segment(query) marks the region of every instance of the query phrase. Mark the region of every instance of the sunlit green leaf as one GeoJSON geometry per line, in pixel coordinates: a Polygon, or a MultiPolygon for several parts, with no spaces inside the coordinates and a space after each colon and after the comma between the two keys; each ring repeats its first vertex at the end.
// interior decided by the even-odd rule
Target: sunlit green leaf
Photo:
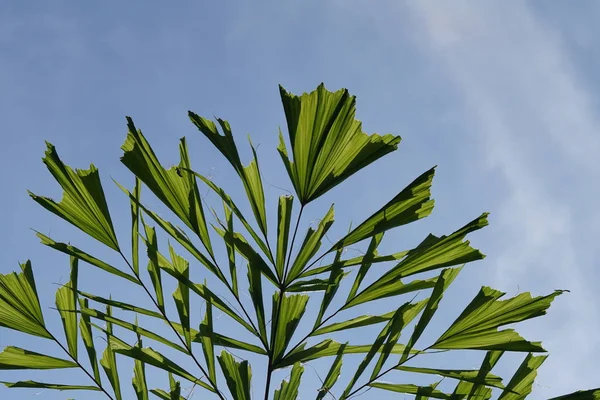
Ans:
{"type": "MultiPolygon", "coordinates": [[[[235,248],[238,252],[241,255],[256,269],[257,269],[275,285],[278,285],[277,276],[261,256],[253,248],[240,233],[234,231],[231,235],[235,248]]],[[[215,231],[223,237],[229,233],[225,230],[215,227],[215,231]]]]}
{"type": "Polygon", "coordinates": [[[547,358],[547,355],[533,356],[533,354],[529,353],[506,386],[504,390],[497,399],[500,400],[520,400],[524,399],[532,392],[532,388],[537,374],[537,370],[547,358]]]}
{"type": "MultiPolygon", "coordinates": [[[[113,333],[111,321],[106,321],[106,337],[108,343],[103,353],[100,363],[112,387],[117,400],[122,400],[119,375],[116,362],[116,357],[111,345],[113,338],[112,333],[113,333]]],[[[106,306],[106,315],[110,317],[112,313],[111,310],[111,306],[106,306]]]]}
{"type": "Polygon", "coordinates": [[[126,279],[136,284],[140,284],[139,280],[136,277],[126,273],[108,264],[73,246],[63,243],[55,241],[42,233],[37,232],[36,234],[40,239],[41,243],[47,246],[78,259],[112,274],[126,279]]]}
{"type": "Polygon", "coordinates": [[[167,339],[162,335],[143,328],[133,323],[128,322],[110,315],[106,314],[94,309],[86,308],[82,308],[81,311],[82,315],[88,316],[112,324],[116,325],[136,333],[140,335],[164,344],[183,353],[188,353],[184,347],[167,339]]]}
{"type": "MultiPolygon", "coordinates": [[[[132,385],[136,394],[137,400],[148,400],[148,389],[146,379],[145,364],[139,360],[134,360],[134,375],[132,381],[132,385]]],[[[138,338],[136,346],[139,348],[143,348],[142,340],[138,335],[138,338]]]]}
{"type": "Polygon", "coordinates": [[[384,286],[378,285],[372,285],[363,290],[355,297],[344,305],[342,309],[348,309],[361,304],[372,301],[400,295],[432,288],[434,287],[438,279],[437,277],[423,280],[414,280],[405,284],[399,279],[384,286]]]}
{"type": "MultiPolygon", "coordinates": [[[[167,170],[160,163],[150,145],[140,130],[136,129],[132,119],[127,116],[128,130],[127,138],[122,146],[124,153],[120,161],[137,177],[170,209],[199,237],[211,255],[212,249],[208,232],[201,200],[195,178],[189,174],[183,175],[176,166],[167,170]]],[[[179,147],[181,160],[178,167],[191,168],[185,138],[182,138],[179,147]]],[[[140,201],[136,201],[137,206],[140,201]]]]}
{"type": "Polygon", "coordinates": [[[276,268],[277,274],[281,281],[283,280],[284,270],[287,257],[288,242],[290,234],[291,220],[294,198],[291,196],[280,196],[278,206],[278,222],[277,237],[276,260],[276,268]]]}
{"type": "Polygon", "coordinates": [[[36,195],[30,192],[29,193],[32,198],[46,209],[69,222],[87,234],[115,250],[119,252],[119,247],[112,223],[98,172],[94,165],[90,165],[90,169],[86,170],[77,169],[74,171],[60,160],[54,146],[47,142],[47,148],[43,161],[56,180],[64,190],[62,200],[58,203],[49,198],[36,195]]]}
{"type": "Polygon", "coordinates": [[[110,346],[113,351],[117,353],[145,363],[174,374],[190,381],[210,391],[214,392],[214,389],[208,384],[200,379],[196,378],[182,367],[176,363],[149,347],[141,348],[129,345],[116,337],[111,336],[110,346]]]}
{"type": "Polygon", "coordinates": [[[286,283],[289,283],[295,280],[303,271],[309,262],[317,252],[321,246],[321,242],[334,221],[334,209],[332,205],[326,215],[321,219],[317,228],[315,229],[309,228],[301,247],[292,264],[287,277],[286,283]]]}
{"type": "Polygon", "coordinates": [[[75,359],[77,359],[78,337],[77,316],[76,312],[77,308],[77,293],[78,271],[78,259],[74,257],[70,257],[71,266],[70,281],[59,288],[56,293],[56,305],[61,317],[63,327],[67,343],[69,354],[75,359]]]}
{"type": "Polygon", "coordinates": [[[38,297],[30,260],[28,260],[20,265],[22,272],[17,274],[13,272],[5,275],[0,274],[0,326],[48,339],[52,339],[52,335],[46,329],[38,297]]]}
{"type": "Polygon", "coordinates": [[[248,290],[253,304],[257,319],[260,336],[265,343],[267,339],[266,323],[264,307],[262,283],[262,277],[260,272],[253,263],[248,263],[248,278],[249,286],[248,290]]]}
{"type": "Polygon", "coordinates": [[[361,169],[396,149],[401,137],[390,135],[380,136],[376,134],[368,135],[362,131],[362,123],[355,119],[355,97],[350,95],[346,89],[331,93],[321,84],[315,91],[298,96],[291,94],[280,86],[280,92],[286,118],[293,159],[290,159],[281,133],[278,149],[301,204],[305,204],[317,198],[361,169]]]}
{"type": "Polygon", "coordinates": [[[147,239],[145,241],[147,249],[148,263],[147,269],[155,292],[155,299],[159,309],[164,313],[165,312],[164,295],[162,285],[161,270],[159,266],[158,255],[158,247],[156,233],[154,228],[145,224],[143,217],[142,221],[147,239]]]}
{"type": "MultiPolygon", "coordinates": [[[[190,312],[189,287],[183,282],[179,280],[177,288],[173,295],[181,323],[183,327],[185,339],[189,349],[191,347],[191,342],[192,338],[190,332],[190,312]]],[[[171,254],[172,264],[177,272],[185,278],[189,280],[189,263],[184,259],[176,254],[171,246],[169,246],[170,256],[171,254]]]]}
{"type": "MultiPolygon", "coordinates": [[[[323,273],[330,272],[333,268],[338,266],[344,268],[350,267],[363,264],[365,262],[365,258],[369,258],[372,257],[368,254],[363,255],[365,256],[360,256],[345,260],[340,260],[336,265],[332,264],[325,265],[320,267],[310,269],[302,273],[298,278],[306,278],[312,276],[318,275],[323,273]]],[[[391,261],[396,261],[402,259],[410,252],[407,250],[399,252],[388,255],[376,256],[369,260],[372,264],[377,263],[381,263],[391,261]]]]}
{"type": "MultiPolygon", "coordinates": [[[[89,299],[97,302],[103,304],[113,306],[119,308],[123,310],[130,311],[141,314],[161,319],[163,319],[163,315],[158,312],[140,307],[127,303],[110,299],[102,298],[104,297],[94,295],[86,292],[78,291],[78,294],[89,299]]],[[[86,304],[86,308],[88,308],[86,304]]]]}
{"type": "Polygon", "coordinates": [[[7,346],[0,354],[0,370],[33,369],[51,369],[76,368],[77,364],[71,361],[45,355],[31,351],[12,346],[7,346]]]}
{"type": "Polygon", "coordinates": [[[208,300],[206,303],[206,312],[202,327],[205,328],[198,333],[195,337],[200,339],[208,368],[210,381],[213,382],[217,382],[216,373],[214,344],[213,340],[214,336],[212,308],[212,303],[208,300]]]}
{"type": "Polygon", "coordinates": [[[431,186],[435,170],[433,168],[424,173],[416,179],[391,200],[352,231],[333,246],[332,250],[343,248],[378,234],[399,226],[404,225],[429,215],[433,209],[434,201],[430,198],[431,194],[431,186]]]}
{"type": "Polygon", "coordinates": [[[252,209],[260,229],[265,236],[267,233],[267,220],[266,216],[264,192],[256,152],[251,142],[250,144],[253,154],[253,159],[248,166],[243,166],[228,122],[218,118],[217,120],[224,135],[219,134],[216,125],[212,121],[199,116],[190,111],[188,114],[193,123],[212,143],[227,159],[241,178],[243,184],[252,209]]]}
{"type": "Polygon", "coordinates": [[[479,370],[468,370],[446,369],[425,368],[404,366],[399,366],[394,369],[401,371],[437,375],[443,377],[450,378],[464,381],[504,389],[502,382],[502,378],[490,373],[484,373],[482,377],[479,370]]]}
{"type": "Polygon", "coordinates": [[[401,358],[402,363],[406,360],[409,355],[409,350],[413,348],[416,343],[430,322],[437,310],[445,291],[458,275],[462,269],[460,268],[446,269],[442,270],[430,297],[427,302],[425,309],[419,320],[415,326],[412,334],[408,341],[406,349],[401,358]]]}
{"type": "Polygon", "coordinates": [[[234,400],[251,400],[251,379],[252,375],[250,366],[248,361],[236,362],[234,358],[231,354],[224,350],[221,355],[217,357],[225,378],[227,385],[234,400]]]}
{"type": "MultiPolygon", "coordinates": [[[[276,364],[276,368],[283,368],[292,365],[296,362],[306,362],[320,358],[333,356],[337,355],[339,349],[342,344],[330,339],[327,339],[317,344],[306,348],[306,343],[302,344],[292,351],[276,364]]],[[[344,354],[359,354],[368,353],[372,348],[372,344],[360,345],[345,345],[344,354]]],[[[401,344],[396,344],[390,352],[392,354],[401,354],[405,349],[405,345],[401,344]]],[[[421,353],[419,351],[412,349],[411,354],[421,353]]]]}
{"type": "Polygon", "coordinates": [[[279,389],[275,390],[274,396],[274,400],[296,400],[298,397],[298,392],[302,376],[304,371],[304,367],[299,363],[293,365],[289,380],[283,380],[279,389]]]}
{"type": "MultiPolygon", "coordinates": [[[[90,317],[82,312],[79,323],[79,328],[82,340],[86,349],[95,380],[97,382],[101,382],[100,371],[98,365],[97,354],[93,340],[93,333],[92,335],[90,317]]],[[[80,306],[80,309],[88,309],[88,300],[84,298],[78,298],[80,306]]]]}
{"type": "MultiPolygon", "coordinates": [[[[341,281],[344,277],[346,275],[340,267],[331,269],[330,275],[328,281],[328,285],[325,291],[315,323],[313,329],[317,328],[322,324],[322,320],[324,316],[326,311],[338,290],[340,286],[341,281]]],[[[341,257],[341,250],[336,253],[336,261],[341,257]]]]}
{"type": "MultiPolygon", "coordinates": [[[[137,203],[146,215],[150,216],[164,231],[174,239],[194,257],[203,264],[206,268],[217,276],[221,281],[225,282],[225,278],[220,270],[203,254],[197,248],[181,228],[178,227],[162,218],[156,213],[150,210],[141,203],[137,203]]],[[[128,195],[131,201],[137,202],[137,201],[133,194],[121,185],[117,183],[119,187],[124,193],[128,195]]]]}
{"type": "Polygon", "coordinates": [[[370,268],[377,253],[377,248],[381,242],[384,232],[378,234],[373,236],[367,250],[365,255],[364,255],[354,282],[351,288],[346,301],[349,302],[356,294],[366,274],[370,268]]]}
{"type": "MultiPolygon", "coordinates": [[[[453,393],[454,395],[467,398],[467,400],[476,399],[481,400],[490,399],[492,395],[492,390],[481,383],[475,383],[463,380],[457,384],[457,385],[453,393]]],[[[489,375],[491,371],[504,353],[503,351],[492,350],[487,352],[477,374],[476,382],[485,382],[485,377],[489,375]]]]}
{"type": "Polygon", "coordinates": [[[269,248],[248,222],[244,216],[228,194],[208,178],[191,170],[182,168],[182,172],[186,172],[192,174],[201,180],[222,199],[225,204],[232,210],[234,214],[240,221],[251,236],[254,241],[271,262],[274,263],[273,257],[269,248]]]}
{"type": "Polygon", "coordinates": [[[544,315],[555,297],[563,292],[558,290],[549,295],[532,298],[529,293],[524,293],[507,300],[497,300],[506,294],[484,286],[473,300],[451,326],[435,343],[431,348],[440,349],[474,349],[541,352],[545,351],[539,342],[527,342],[512,329],[498,330],[499,327],[544,315]]]}
{"type": "Polygon", "coordinates": [[[325,379],[322,384],[322,386],[319,390],[316,400],[320,400],[324,398],[330,391],[333,387],[337,381],[340,375],[342,366],[342,361],[347,343],[340,345],[335,359],[331,366],[325,379]]]}
{"type": "Polygon", "coordinates": [[[279,318],[272,323],[271,337],[274,337],[272,349],[273,359],[277,362],[283,355],[305,311],[309,296],[305,295],[284,295],[280,300],[280,292],[275,292],[273,298],[273,310],[278,312],[279,318]],[[281,307],[277,306],[281,303],[281,307]]]}

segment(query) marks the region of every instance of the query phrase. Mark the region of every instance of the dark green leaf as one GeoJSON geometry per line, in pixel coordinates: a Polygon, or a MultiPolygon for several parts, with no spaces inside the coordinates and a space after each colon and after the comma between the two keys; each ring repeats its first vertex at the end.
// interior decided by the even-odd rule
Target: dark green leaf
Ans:
{"type": "Polygon", "coordinates": [[[280,388],[275,391],[274,396],[274,400],[296,400],[298,397],[298,392],[304,370],[303,366],[299,362],[293,365],[289,381],[284,380],[281,384],[280,388]]]}
{"type": "Polygon", "coordinates": [[[45,355],[16,347],[12,346],[7,346],[0,354],[0,370],[34,369],[51,369],[76,368],[77,364],[71,361],[45,355]]]}
{"type": "Polygon", "coordinates": [[[217,357],[227,383],[227,385],[234,400],[251,400],[251,379],[252,375],[250,366],[248,361],[236,362],[234,358],[231,354],[224,350],[221,355],[217,357]]]}

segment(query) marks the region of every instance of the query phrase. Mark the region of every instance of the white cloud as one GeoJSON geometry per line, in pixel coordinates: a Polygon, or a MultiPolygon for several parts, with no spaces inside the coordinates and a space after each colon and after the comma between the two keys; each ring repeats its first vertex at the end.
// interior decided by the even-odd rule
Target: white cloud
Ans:
{"type": "MultiPolygon", "coordinates": [[[[580,246],[578,239],[599,232],[589,223],[582,223],[576,197],[593,193],[588,182],[599,182],[600,165],[597,161],[600,150],[600,126],[590,106],[589,95],[575,76],[557,34],[536,20],[534,13],[521,2],[409,2],[419,23],[425,29],[426,42],[436,58],[445,64],[463,92],[465,102],[475,121],[483,144],[488,167],[501,174],[507,188],[494,221],[500,225],[503,247],[493,256],[497,272],[496,284],[505,289],[520,286],[520,290],[568,288],[573,292],[558,300],[545,321],[540,320],[526,327],[528,336],[543,336],[551,355],[539,374],[536,398],[543,398],[597,385],[598,360],[600,356],[600,314],[599,310],[600,296],[593,291],[594,282],[599,278],[598,273],[583,263],[592,259],[594,250],[580,246]],[[569,196],[555,196],[557,184],[576,190],[569,196]],[[565,170],[579,172],[568,174],[570,181],[566,183],[552,173],[556,168],[564,174],[565,170]]],[[[597,222],[597,212],[589,219],[597,222]]]]}

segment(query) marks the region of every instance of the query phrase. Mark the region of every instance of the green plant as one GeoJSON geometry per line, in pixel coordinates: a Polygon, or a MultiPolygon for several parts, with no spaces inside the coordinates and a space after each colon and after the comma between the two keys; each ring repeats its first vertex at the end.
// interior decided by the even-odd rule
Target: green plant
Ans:
{"type": "MultiPolygon", "coordinates": [[[[333,205],[319,222],[300,239],[297,231],[305,207],[359,170],[398,148],[400,136],[365,134],[355,116],[355,99],[345,90],[329,93],[322,84],[312,93],[295,96],[280,88],[288,128],[290,153],[281,132],[278,150],[296,194],[278,198],[276,226],[268,229],[264,190],[256,153],[248,166],[243,166],[228,123],[218,118],[218,125],[191,112],[188,117],[233,167],[243,186],[255,221],[249,220],[221,187],[192,169],[185,139],[180,140],[180,165],[165,170],[130,117],[122,162],[136,177],[133,191],[120,186],[132,205],[131,256],[127,255],[115,233],[97,169],[74,170],[64,164],[50,143],[43,161],[64,191],[61,202],[31,194],[35,201],[119,254],[125,268],[116,267],[76,247],[37,233],[43,244],[70,256],[71,273],[69,282],[58,289],[55,303],[63,324],[66,344],[47,329],[37,293],[30,261],[21,265],[22,272],[0,276],[0,325],[56,342],[65,353],[64,359],[10,346],[0,353],[0,369],[42,369],[81,368],[89,378],[89,385],[52,384],[31,381],[5,382],[5,386],[102,391],[108,399],[122,399],[117,354],[134,360],[133,386],[138,399],[147,399],[150,393],[164,399],[181,399],[181,387],[175,376],[193,383],[215,398],[251,399],[251,364],[233,355],[234,350],[266,358],[264,399],[297,399],[305,363],[329,357],[330,368],[315,398],[347,399],[370,388],[414,395],[418,398],[490,398],[496,388],[500,399],[521,399],[530,393],[537,370],[547,356],[540,343],[527,341],[513,330],[501,327],[543,315],[560,291],[534,298],[528,292],[502,301],[503,293],[485,286],[444,333],[427,346],[415,347],[432,319],[445,292],[465,264],[485,257],[465,240],[466,235],[487,225],[486,213],[447,236],[428,235],[417,247],[382,256],[377,250],[386,231],[428,216],[434,208],[430,193],[434,169],[427,170],[370,217],[329,246],[324,239],[334,220],[333,205]],[[77,286],[80,260],[139,287],[151,301],[153,309],[84,292],[77,286]],[[410,364],[424,354],[468,349],[485,352],[479,370],[427,368],[410,364]],[[189,264],[169,243],[168,254],[159,252],[158,235],[150,219],[184,251],[211,276],[211,285],[191,281],[189,264]],[[526,353],[525,359],[506,385],[491,370],[506,351],[526,353]],[[349,319],[336,319],[340,312],[381,299],[397,302],[392,311],[378,315],[356,315],[349,319]],[[331,339],[341,333],[376,324],[383,327],[371,344],[341,343],[331,339]],[[186,231],[154,212],[140,199],[143,184],[186,226],[186,231]],[[147,388],[145,366],[151,366],[168,373],[170,386],[167,390],[147,388]],[[338,382],[345,354],[359,354],[363,357],[348,383],[338,382]],[[166,273],[178,285],[173,295],[178,322],[168,315],[163,285],[166,273]],[[224,202],[222,214],[204,205],[198,183],[206,186],[224,202]],[[171,338],[139,325],[137,316],[165,322],[171,338]],[[215,309],[244,333],[224,334],[214,321],[215,309]],[[344,259],[344,249],[362,242],[368,243],[363,256],[344,259]],[[320,300],[313,325],[307,325],[307,302],[311,296],[320,300]],[[204,302],[204,318],[196,329],[190,321],[199,312],[191,297],[196,296],[204,302]],[[275,390],[272,372],[291,367],[291,376],[275,390]],[[392,371],[401,371],[408,384],[384,383],[380,379],[392,371]],[[103,331],[107,344],[99,357],[92,331],[103,331]],[[415,376],[440,378],[430,385],[410,383],[415,376]],[[141,271],[140,240],[147,256],[147,278],[141,271]],[[221,258],[214,250],[215,238],[223,242],[227,253],[221,258]],[[142,345],[142,338],[154,341],[165,349],[160,352],[142,345]],[[381,272],[367,285],[363,280],[373,265],[381,272]],[[122,319],[113,314],[113,308],[136,314],[136,318],[122,319]],[[188,360],[187,365],[163,355],[166,349],[188,360]],[[343,281],[351,282],[349,293],[342,297],[339,289],[343,281]],[[78,339],[82,339],[88,360],[78,354],[78,339]],[[229,295],[230,303],[217,293],[216,284],[229,295]],[[123,335],[135,333],[135,344],[128,344],[123,335]],[[294,331],[305,325],[301,339],[294,338],[294,331]],[[408,326],[405,343],[399,343],[403,329],[408,326]],[[241,297],[246,283],[250,302],[241,297]],[[215,222],[209,229],[207,209],[215,222]],[[238,268],[239,257],[245,260],[246,268],[238,268]],[[108,379],[102,381],[99,363],[108,379]],[[291,222],[297,202],[296,223],[291,222]],[[104,312],[90,304],[105,305],[104,312]],[[248,281],[242,285],[242,276],[247,273],[248,281]]],[[[600,390],[575,393],[561,398],[599,398],[600,390]]]]}

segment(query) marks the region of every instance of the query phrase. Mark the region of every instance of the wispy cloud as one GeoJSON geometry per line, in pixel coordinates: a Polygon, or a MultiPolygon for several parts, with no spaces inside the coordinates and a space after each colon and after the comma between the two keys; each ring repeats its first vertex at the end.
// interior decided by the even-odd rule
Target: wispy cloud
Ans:
{"type": "Polygon", "coordinates": [[[595,249],[585,248],[586,236],[599,233],[590,221],[598,221],[598,216],[584,209],[587,218],[582,216],[583,198],[599,191],[589,187],[590,182],[599,182],[600,126],[590,104],[590,96],[575,75],[557,34],[538,20],[534,12],[521,2],[476,3],[472,2],[452,3],[410,2],[414,15],[424,29],[426,45],[437,59],[442,61],[463,92],[465,102],[477,126],[488,168],[502,176],[507,188],[501,195],[501,205],[494,219],[502,236],[502,246],[493,258],[497,272],[496,285],[510,290],[520,284],[520,290],[545,291],[556,288],[568,288],[573,291],[559,300],[548,318],[527,326],[525,332],[529,337],[542,336],[551,355],[540,373],[535,397],[544,398],[597,384],[598,362],[600,358],[600,309],[600,297],[592,287],[600,275],[592,265],[595,249]]]}

